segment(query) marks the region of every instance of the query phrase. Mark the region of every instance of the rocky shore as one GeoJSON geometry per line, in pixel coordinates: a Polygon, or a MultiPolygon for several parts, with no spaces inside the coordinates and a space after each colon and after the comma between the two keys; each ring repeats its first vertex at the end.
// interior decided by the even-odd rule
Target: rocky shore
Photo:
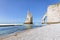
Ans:
{"type": "Polygon", "coordinates": [[[26,30],[22,32],[17,32],[19,33],[12,34],[6,37],[2,38],[0,38],[0,40],[60,40],[60,24],[52,24],[50,25],[45,26],[41,27],[40,27],[33,29],[26,30]]]}

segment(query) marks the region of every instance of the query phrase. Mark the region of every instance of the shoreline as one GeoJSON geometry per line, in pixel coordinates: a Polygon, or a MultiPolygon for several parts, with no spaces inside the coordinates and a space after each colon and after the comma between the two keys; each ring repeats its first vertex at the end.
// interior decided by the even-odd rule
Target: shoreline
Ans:
{"type": "Polygon", "coordinates": [[[0,27],[12,26],[22,26],[22,24],[0,24],[0,27]]]}
{"type": "MultiPolygon", "coordinates": [[[[13,36],[17,36],[18,34],[22,34],[23,32],[27,32],[33,29],[28,29],[29,30],[24,30],[20,32],[19,30],[19,32],[15,32],[4,36],[0,37],[0,40],[2,40],[9,37],[13,36]]],[[[34,29],[36,28],[32,28],[34,29]]]]}
{"type": "Polygon", "coordinates": [[[6,37],[0,39],[3,40],[60,40],[60,24],[49,24],[51,25],[42,26],[44,27],[39,27],[32,29],[25,30],[21,32],[18,32],[14,34],[12,34],[6,37]]]}

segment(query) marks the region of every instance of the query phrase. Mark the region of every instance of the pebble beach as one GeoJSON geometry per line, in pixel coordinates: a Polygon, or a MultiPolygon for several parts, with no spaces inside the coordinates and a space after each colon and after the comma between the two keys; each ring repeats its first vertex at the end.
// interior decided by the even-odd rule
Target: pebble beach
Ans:
{"type": "Polygon", "coordinates": [[[16,32],[18,33],[11,34],[8,36],[1,38],[0,39],[1,40],[60,40],[60,24],[49,24],[51,25],[47,25],[42,27],[38,27],[33,29],[29,29],[21,32],[16,32]]]}

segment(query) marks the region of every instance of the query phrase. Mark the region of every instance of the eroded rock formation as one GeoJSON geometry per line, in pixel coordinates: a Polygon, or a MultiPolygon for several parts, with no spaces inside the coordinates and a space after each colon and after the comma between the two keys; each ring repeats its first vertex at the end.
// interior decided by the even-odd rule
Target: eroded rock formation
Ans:
{"type": "Polygon", "coordinates": [[[32,20],[32,16],[30,12],[28,10],[27,17],[24,24],[33,24],[32,20]]]}
{"type": "Polygon", "coordinates": [[[60,23],[60,3],[52,5],[49,5],[47,11],[42,20],[42,23],[60,23]],[[47,15],[47,22],[45,22],[46,17],[47,15]]]}

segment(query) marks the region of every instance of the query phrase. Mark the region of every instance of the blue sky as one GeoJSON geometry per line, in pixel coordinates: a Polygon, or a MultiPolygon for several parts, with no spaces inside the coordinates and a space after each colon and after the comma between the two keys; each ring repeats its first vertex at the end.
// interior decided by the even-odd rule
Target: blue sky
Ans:
{"type": "Polygon", "coordinates": [[[55,4],[60,2],[60,0],[0,0],[0,23],[19,23],[24,22],[27,14],[27,12],[29,9],[33,16],[33,22],[41,22],[41,19],[46,12],[47,11],[47,7],[52,4],[55,4]]]}

